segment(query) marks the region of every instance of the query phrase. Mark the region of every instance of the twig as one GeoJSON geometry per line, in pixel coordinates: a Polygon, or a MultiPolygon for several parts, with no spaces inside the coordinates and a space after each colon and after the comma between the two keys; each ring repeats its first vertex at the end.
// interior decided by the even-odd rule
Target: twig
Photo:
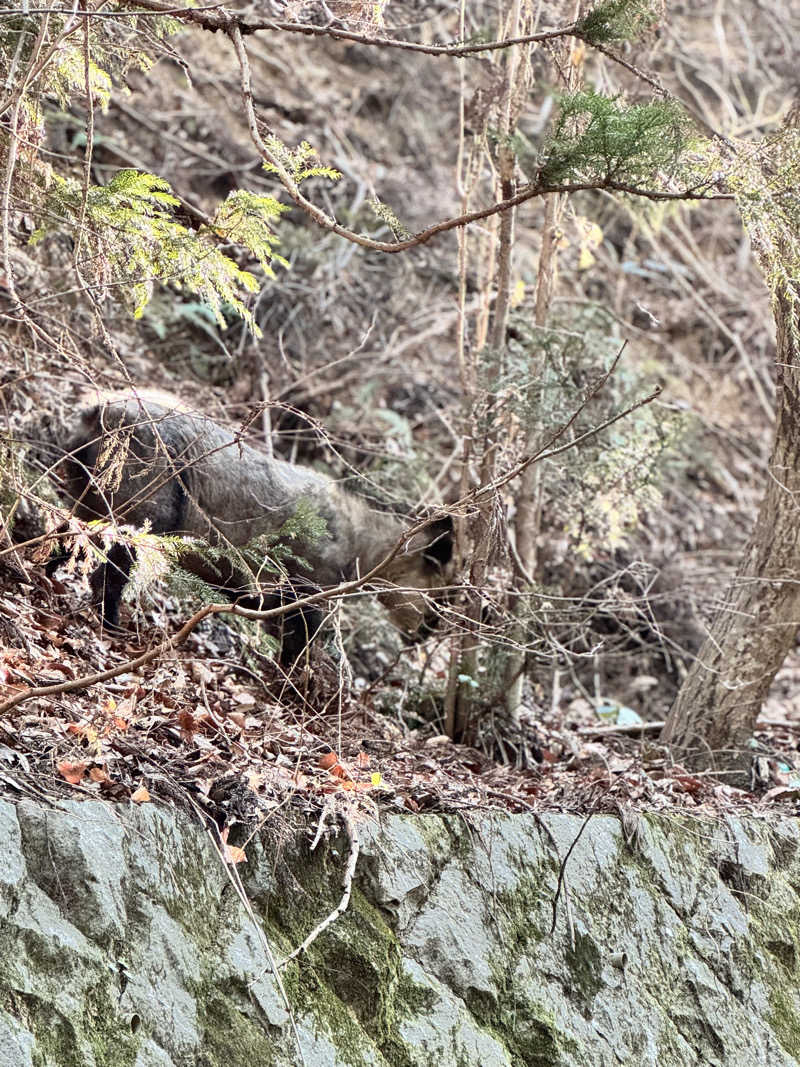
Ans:
{"type": "Polygon", "coordinates": [[[551,937],[555,930],[557,918],[557,905],[563,887],[567,893],[565,877],[566,865],[573,851],[594,814],[594,806],[582,823],[581,827],[571,844],[560,866],[556,892],[552,901],[552,921],[550,931],[551,937]]]}
{"type": "Polygon", "coordinates": [[[351,819],[347,814],[343,813],[342,817],[350,844],[350,851],[342,882],[344,891],[341,900],[335,909],[307,936],[305,940],[280,963],[281,968],[293,959],[305,952],[321,933],[326,929],[342,914],[346,911],[349,903],[356,864],[360,849],[359,841],[355,827],[351,819]]]}
{"type": "Polygon", "coordinates": [[[280,974],[279,968],[263,927],[256,917],[235,865],[225,862],[223,845],[218,828],[198,806],[192,803],[196,810],[206,824],[206,831],[221,861],[228,878],[250,919],[263,948],[272,974],[275,978],[292,1027],[301,1067],[307,1067],[293,1010],[280,974]],[[213,825],[215,837],[209,826],[213,825]]]}
{"type": "Polygon", "coordinates": [[[580,736],[595,737],[603,737],[616,734],[625,734],[652,733],[660,731],[666,724],[662,721],[651,721],[638,723],[601,725],[590,727],[581,727],[576,731],[580,736]]]}
{"type": "Polygon", "coordinates": [[[17,81],[11,94],[0,103],[0,114],[2,116],[15,99],[21,99],[28,86],[37,78],[48,64],[53,56],[63,48],[63,44],[67,37],[77,29],[80,24],[77,20],[77,0],[72,9],[62,9],[60,13],[68,16],[64,25],[43,56],[38,56],[49,25],[49,16],[46,10],[40,27],[38,36],[31,56],[28,62],[28,68],[21,80],[17,81]]]}
{"type": "Polygon", "coordinates": [[[328,804],[325,804],[322,809],[314,838],[310,846],[310,851],[315,851],[321,839],[329,816],[331,812],[328,804]]]}

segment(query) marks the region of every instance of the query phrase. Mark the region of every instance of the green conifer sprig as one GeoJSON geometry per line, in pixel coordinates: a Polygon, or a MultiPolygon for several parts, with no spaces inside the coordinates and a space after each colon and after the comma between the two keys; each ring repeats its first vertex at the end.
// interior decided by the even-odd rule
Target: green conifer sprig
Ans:
{"type": "Polygon", "coordinates": [[[259,195],[241,189],[231,192],[218,208],[214,221],[214,229],[221,236],[248,249],[256,258],[267,276],[275,277],[271,263],[276,262],[288,269],[289,262],[273,250],[280,240],[270,227],[289,208],[272,197],[259,195]]]}
{"type": "Polygon", "coordinates": [[[538,178],[542,185],[556,185],[585,179],[630,184],[654,181],[660,172],[675,173],[690,143],[692,131],[690,119],[677,103],[669,100],[655,100],[645,103],[628,103],[620,96],[608,97],[590,88],[559,97],[560,108],[551,132],[538,178]]]}
{"type": "Polygon", "coordinates": [[[244,547],[228,545],[211,545],[192,540],[164,539],[164,547],[171,562],[179,568],[182,553],[189,552],[194,556],[200,556],[210,569],[221,576],[229,571],[231,566],[237,571],[247,575],[257,584],[269,580],[282,580],[286,577],[288,561],[310,570],[308,562],[298,552],[298,543],[315,544],[327,533],[327,523],[310,501],[299,500],[293,513],[276,532],[255,537],[244,547]]]}
{"type": "Polygon", "coordinates": [[[597,45],[617,43],[634,38],[647,31],[657,21],[658,11],[652,0],[602,0],[578,20],[575,35],[590,44],[597,45]]]}

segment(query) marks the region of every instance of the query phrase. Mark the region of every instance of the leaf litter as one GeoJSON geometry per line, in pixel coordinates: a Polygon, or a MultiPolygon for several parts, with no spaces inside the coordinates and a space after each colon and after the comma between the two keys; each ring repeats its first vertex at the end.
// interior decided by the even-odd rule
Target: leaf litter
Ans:
{"type": "MultiPolygon", "coordinates": [[[[314,816],[334,799],[374,813],[376,809],[445,813],[497,808],[509,811],[619,812],[628,809],[679,811],[713,817],[735,810],[756,815],[800,812],[800,787],[791,769],[800,734],[800,721],[781,720],[758,731],[761,795],[725,784],[712,774],[696,774],[673,762],[652,735],[603,733],[598,740],[588,728],[599,721],[587,701],[574,701],[565,713],[529,708],[518,731],[502,731],[498,719],[484,722],[475,747],[453,744],[433,721],[412,727],[378,707],[355,686],[339,695],[340,673],[329,656],[317,647],[312,654],[313,670],[290,687],[268,659],[256,670],[243,664],[235,653],[219,656],[212,636],[205,632],[134,674],[124,674],[90,688],[31,700],[12,709],[3,720],[0,750],[0,792],[12,798],[95,798],[140,804],[167,803],[212,816],[224,831],[237,822],[251,824],[289,808],[314,816]]],[[[53,601],[43,583],[23,592],[4,589],[4,602],[14,613],[17,644],[0,648],[0,699],[34,685],[51,684],[114,667],[142,651],[137,638],[110,640],[97,633],[95,619],[57,615],[53,601]]],[[[223,839],[229,863],[246,858],[223,839]]]]}

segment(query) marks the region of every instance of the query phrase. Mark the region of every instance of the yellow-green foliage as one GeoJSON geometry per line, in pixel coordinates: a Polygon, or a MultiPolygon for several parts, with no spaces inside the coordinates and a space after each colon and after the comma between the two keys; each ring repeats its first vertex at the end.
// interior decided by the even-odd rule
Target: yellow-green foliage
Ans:
{"type": "Polygon", "coordinates": [[[270,262],[275,261],[288,268],[288,262],[272,250],[279,242],[279,238],[269,227],[288,207],[270,196],[257,195],[245,190],[232,191],[219,207],[214,220],[214,230],[227,240],[246,247],[257,259],[265,273],[270,277],[275,277],[270,262]]]}
{"type": "MultiPolygon", "coordinates": [[[[341,179],[341,172],[333,168],[314,162],[318,157],[316,150],[305,140],[297,148],[292,149],[272,135],[265,140],[266,147],[284,169],[288,171],[294,182],[298,184],[311,177],[324,177],[334,181],[341,179]]],[[[277,168],[272,164],[266,162],[262,165],[268,173],[277,173],[277,168]]]]}
{"type": "MultiPolygon", "coordinates": [[[[223,303],[231,306],[255,329],[252,319],[241,295],[259,288],[256,279],[217,248],[211,232],[194,231],[176,220],[171,209],[179,204],[167,182],[154,175],[127,169],[119,171],[107,186],[91,186],[85,191],[75,179],[54,176],[48,198],[46,219],[30,240],[35,243],[50,231],[72,229],[76,240],[93,250],[83,268],[96,286],[117,292],[131,304],[135,316],[140,317],[157,281],[194,292],[210,306],[220,327],[226,326],[222,311],[223,303]]],[[[252,235],[253,219],[260,217],[265,232],[257,238],[257,257],[267,259],[274,236],[267,229],[268,220],[278,216],[281,206],[269,198],[251,197],[260,203],[251,207],[247,227],[233,211],[228,216],[240,239],[252,235]]]]}
{"type": "MultiPolygon", "coordinates": [[[[87,73],[82,50],[75,48],[68,48],[55,70],[53,82],[53,90],[62,107],[67,107],[72,93],[85,90],[87,73]]],[[[111,97],[112,83],[110,75],[90,60],[88,67],[88,78],[89,90],[93,98],[99,101],[103,110],[107,109],[111,97]]]]}
{"type": "Polygon", "coordinates": [[[644,513],[657,509],[663,499],[659,484],[663,473],[662,466],[680,434],[679,425],[665,426],[654,420],[650,411],[631,419],[631,424],[624,433],[611,433],[606,448],[597,451],[582,472],[570,502],[565,530],[578,553],[587,560],[592,560],[598,545],[602,545],[604,551],[613,551],[626,545],[629,535],[639,524],[644,513]]]}
{"type": "MultiPolygon", "coordinates": [[[[49,59],[25,86],[24,104],[29,111],[44,96],[53,96],[62,107],[68,107],[76,94],[85,94],[86,84],[84,22],[69,14],[65,6],[64,14],[51,11],[45,15],[33,9],[29,14],[11,15],[0,20],[0,79],[12,92],[16,87],[16,79],[27,69],[37,37],[43,33],[42,45],[38,54],[40,62],[52,45],[57,44],[49,59]]],[[[131,67],[147,71],[153,62],[145,46],[178,31],[182,24],[167,16],[151,17],[141,20],[127,16],[122,18],[96,17],[88,20],[88,45],[89,49],[88,80],[90,93],[103,107],[109,103],[113,79],[120,79],[131,67]],[[146,37],[139,31],[146,28],[146,37]]]]}
{"type": "MultiPolygon", "coordinates": [[[[39,155],[39,146],[46,142],[41,130],[53,116],[47,102],[55,100],[62,109],[87,106],[88,98],[105,111],[120,80],[132,66],[148,72],[153,62],[149,50],[160,38],[182,27],[167,16],[140,21],[126,12],[117,19],[111,9],[87,22],[66,11],[22,14],[0,20],[0,81],[11,93],[20,92],[17,124],[17,174],[39,223],[32,244],[55,232],[70,232],[76,249],[75,261],[82,281],[90,283],[95,291],[124,300],[138,318],[159,282],[191,293],[207,304],[220,328],[226,326],[225,311],[234,311],[259,333],[246,304],[247,295],[258,289],[256,278],[220,249],[223,242],[245,247],[269,276],[275,263],[289,266],[274,250],[278,240],[274,227],[285,207],[272,197],[235,190],[219,207],[210,225],[193,228],[175,214],[180,203],[162,177],[132,169],[120,170],[106,186],[86,186],[39,155]]],[[[313,151],[306,143],[292,151],[275,142],[273,150],[287,163],[298,181],[313,175],[338,176],[332,169],[309,165],[313,151]]],[[[9,146],[9,136],[0,131],[0,145],[9,146]]]]}

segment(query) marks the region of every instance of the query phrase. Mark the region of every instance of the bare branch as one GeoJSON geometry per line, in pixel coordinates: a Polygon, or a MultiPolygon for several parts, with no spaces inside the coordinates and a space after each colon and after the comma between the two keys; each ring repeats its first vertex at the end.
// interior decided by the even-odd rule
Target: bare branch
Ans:
{"type": "Polygon", "coordinates": [[[282,960],[278,966],[282,967],[306,951],[322,932],[330,926],[348,908],[356,865],[360,849],[360,845],[355,826],[352,820],[347,814],[343,813],[343,820],[350,844],[350,851],[342,882],[343,888],[343,895],[338,905],[311,932],[298,947],[282,960]]]}
{"type": "Polygon", "coordinates": [[[255,22],[225,11],[222,5],[194,8],[176,8],[156,0],[121,0],[142,9],[129,13],[135,15],[149,14],[169,15],[185,22],[193,23],[211,32],[222,31],[229,34],[235,26],[244,36],[263,31],[284,32],[349,41],[372,47],[393,48],[435,56],[446,56],[460,58],[481,53],[501,50],[514,46],[548,41],[575,34],[577,22],[551,30],[499,40],[467,43],[459,41],[441,45],[429,45],[382,36],[365,34],[330,25],[320,26],[286,20],[266,19],[255,22]]]}
{"type": "Polygon", "coordinates": [[[722,199],[733,199],[729,194],[710,193],[708,185],[698,186],[677,192],[644,189],[608,179],[557,185],[530,184],[516,194],[490,206],[442,221],[405,240],[394,242],[378,241],[343,227],[303,195],[297,184],[282,163],[268,147],[261,134],[254,104],[250,66],[240,27],[234,23],[227,31],[237,55],[240,67],[241,91],[252,141],[264,160],[274,171],[293,201],[322,228],[370,250],[391,253],[402,252],[427,242],[434,236],[469,224],[508,210],[533,198],[552,193],[571,193],[590,190],[607,190],[639,196],[656,201],[722,199]]]}

